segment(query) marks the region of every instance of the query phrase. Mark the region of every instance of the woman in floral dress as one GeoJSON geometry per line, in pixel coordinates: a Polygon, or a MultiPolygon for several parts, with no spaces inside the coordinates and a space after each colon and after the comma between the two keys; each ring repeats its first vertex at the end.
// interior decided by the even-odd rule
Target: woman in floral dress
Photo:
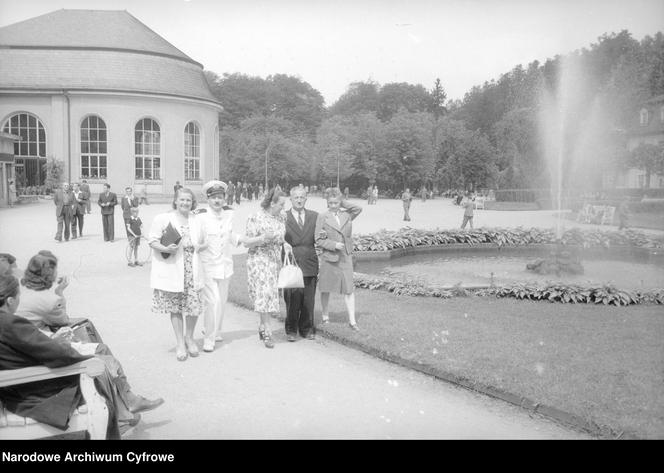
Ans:
{"type": "Polygon", "coordinates": [[[282,245],[290,247],[284,240],[285,232],[285,218],[282,213],[285,202],[285,196],[280,190],[272,189],[267,192],[261,204],[262,210],[248,218],[246,226],[246,236],[244,244],[248,247],[247,268],[249,294],[254,306],[254,310],[260,314],[259,336],[267,348],[274,348],[270,323],[271,314],[279,312],[279,297],[277,285],[279,271],[281,263],[281,251],[282,245]]]}
{"type": "Polygon", "coordinates": [[[169,313],[176,338],[176,356],[179,361],[185,361],[188,356],[197,357],[199,353],[193,335],[198,318],[202,310],[202,304],[200,292],[205,282],[203,270],[199,257],[199,252],[207,247],[204,231],[191,212],[196,208],[196,200],[192,190],[182,187],[177,193],[173,205],[173,211],[157,215],[152,224],[149,235],[149,244],[156,251],[152,251],[151,284],[153,291],[153,312],[169,313]],[[181,239],[178,244],[162,245],[160,241],[169,223],[179,232],[181,239]],[[166,253],[168,257],[164,258],[161,253],[166,253]],[[186,324],[182,318],[186,318],[186,324]]]}

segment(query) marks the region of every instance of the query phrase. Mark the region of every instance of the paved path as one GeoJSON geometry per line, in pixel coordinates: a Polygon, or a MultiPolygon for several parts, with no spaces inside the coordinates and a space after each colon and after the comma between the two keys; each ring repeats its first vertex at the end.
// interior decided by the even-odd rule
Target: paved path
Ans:
{"type": "MultiPolygon", "coordinates": [[[[129,268],[124,258],[126,243],[122,236],[121,219],[116,211],[116,242],[103,243],[99,210],[86,218],[83,238],[65,243],[54,242],[55,219],[52,201],[0,210],[0,251],[15,254],[21,267],[40,249],[50,249],[60,257],[61,274],[70,275],[72,282],[67,292],[69,311],[73,316],[89,316],[123,364],[135,391],[150,397],[161,396],[167,400],[161,408],[143,415],[143,422],[127,437],[136,439],[319,438],[399,438],[410,439],[435,438],[581,438],[585,436],[526,413],[510,405],[456,387],[369,356],[324,339],[287,343],[281,325],[276,332],[277,344],[274,350],[264,349],[257,337],[258,316],[242,308],[230,306],[223,330],[226,340],[216,351],[182,363],[175,360],[174,342],[169,319],[150,312],[149,267],[129,268]]],[[[436,200],[413,206],[411,226],[420,228],[457,227],[463,211],[447,201],[436,200]]],[[[400,229],[399,201],[379,201],[377,206],[367,206],[354,225],[358,232],[372,232],[379,228],[400,229]]],[[[478,224],[497,226],[534,225],[552,227],[552,212],[504,212],[478,211],[478,224]]],[[[140,207],[147,232],[153,216],[168,209],[167,203],[140,207]]],[[[236,230],[241,231],[247,216],[258,208],[257,203],[242,203],[237,213],[236,230]]],[[[323,210],[323,199],[311,198],[310,208],[323,210]]]]}

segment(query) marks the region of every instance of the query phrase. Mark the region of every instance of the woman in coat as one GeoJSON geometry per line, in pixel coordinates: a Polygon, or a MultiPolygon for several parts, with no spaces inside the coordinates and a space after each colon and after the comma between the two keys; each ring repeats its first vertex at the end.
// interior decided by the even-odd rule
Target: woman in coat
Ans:
{"type": "Polygon", "coordinates": [[[156,251],[152,251],[151,284],[153,291],[153,312],[169,313],[176,339],[176,357],[178,361],[185,361],[188,356],[197,357],[199,353],[193,335],[198,318],[202,311],[201,291],[206,280],[198,252],[206,248],[206,238],[203,229],[191,211],[196,208],[196,197],[190,189],[180,188],[174,201],[172,211],[157,215],[153,221],[149,234],[149,244],[156,251]],[[182,238],[178,243],[162,244],[161,239],[170,223],[182,238]],[[161,253],[168,255],[166,259],[161,253]]]}
{"type": "Polygon", "coordinates": [[[319,253],[319,265],[320,263],[318,286],[321,293],[321,299],[323,323],[329,323],[329,301],[330,293],[339,293],[343,294],[348,313],[350,327],[355,331],[359,331],[355,318],[355,307],[352,254],[353,249],[352,230],[352,222],[362,211],[361,207],[353,204],[343,199],[343,195],[338,188],[326,189],[328,212],[318,214],[315,232],[316,246],[319,253]]]}

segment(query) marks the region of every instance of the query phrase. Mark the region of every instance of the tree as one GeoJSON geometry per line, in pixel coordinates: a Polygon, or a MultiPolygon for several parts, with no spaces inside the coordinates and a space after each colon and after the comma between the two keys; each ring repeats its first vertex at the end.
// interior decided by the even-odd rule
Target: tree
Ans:
{"type": "Polygon", "coordinates": [[[379,89],[379,84],[371,80],[366,82],[355,82],[350,84],[347,90],[329,109],[330,115],[350,115],[367,112],[378,113],[379,103],[378,97],[379,89]]]}
{"type": "Polygon", "coordinates": [[[338,178],[341,187],[341,182],[345,182],[352,175],[353,171],[352,165],[353,161],[353,157],[351,153],[352,145],[350,134],[352,127],[351,121],[348,117],[336,116],[330,119],[325,121],[318,131],[317,140],[316,152],[318,167],[318,177],[328,183],[334,183],[335,186],[338,178]]]}
{"type": "Polygon", "coordinates": [[[640,143],[630,154],[630,159],[629,164],[644,169],[646,173],[645,178],[645,187],[649,189],[650,183],[650,177],[653,172],[661,174],[664,174],[664,146],[647,143],[640,143]]]}
{"type": "Polygon", "coordinates": [[[437,78],[435,82],[434,87],[431,93],[430,107],[429,111],[433,114],[436,121],[448,112],[445,106],[447,95],[441,83],[440,78],[437,78]]]}
{"type": "Polygon", "coordinates": [[[378,94],[378,110],[377,115],[382,121],[387,122],[402,108],[412,113],[419,112],[427,112],[431,107],[431,97],[428,91],[421,85],[413,85],[405,83],[388,83],[381,87],[378,94]]]}
{"type": "Polygon", "coordinates": [[[44,165],[46,173],[45,185],[47,189],[53,189],[57,187],[62,181],[65,173],[65,165],[63,161],[58,159],[54,157],[49,157],[44,165]]]}

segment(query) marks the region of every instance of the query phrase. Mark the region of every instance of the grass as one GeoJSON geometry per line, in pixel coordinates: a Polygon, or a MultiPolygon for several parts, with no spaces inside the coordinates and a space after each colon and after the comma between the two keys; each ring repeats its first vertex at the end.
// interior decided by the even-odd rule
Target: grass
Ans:
{"type": "MultiPolygon", "coordinates": [[[[434,298],[398,296],[385,292],[357,289],[357,321],[363,331],[356,333],[349,331],[342,297],[332,296],[330,306],[331,323],[323,329],[336,338],[362,345],[363,349],[423,364],[481,385],[490,386],[578,416],[588,421],[643,438],[664,438],[664,390],[662,374],[664,359],[664,321],[661,306],[612,307],[583,304],[562,304],[477,297],[461,297],[443,300],[434,298]]],[[[245,256],[236,256],[236,276],[231,280],[230,299],[235,303],[250,307],[246,286],[245,256]]],[[[320,322],[320,304],[317,299],[316,320],[320,322]]]]}

